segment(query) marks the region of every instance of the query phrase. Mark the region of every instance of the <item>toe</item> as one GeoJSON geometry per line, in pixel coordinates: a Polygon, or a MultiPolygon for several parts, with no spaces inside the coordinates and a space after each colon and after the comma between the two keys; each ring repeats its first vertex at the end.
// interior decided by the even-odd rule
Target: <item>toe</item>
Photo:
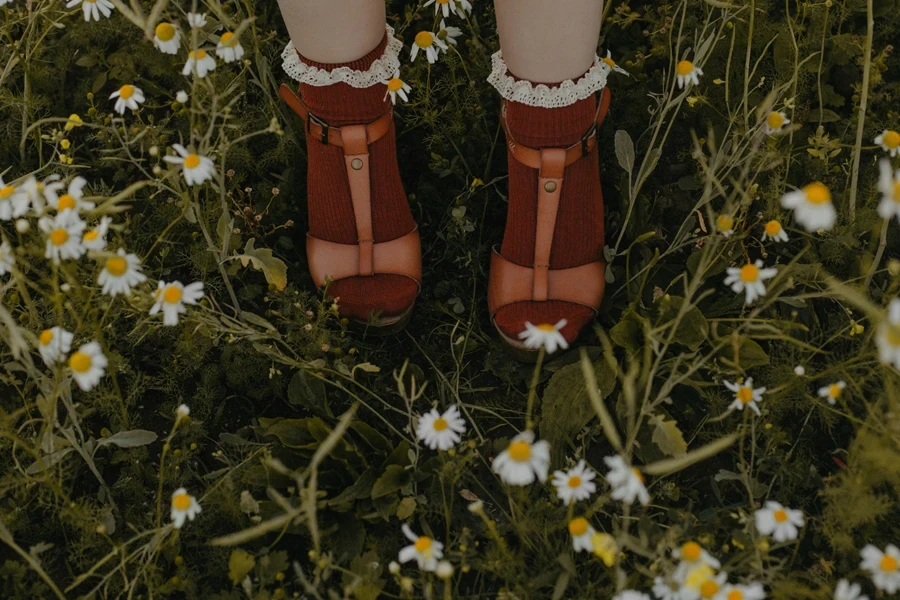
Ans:
{"type": "Polygon", "coordinates": [[[402,275],[390,274],[378,274],[371,276],[355,276],[333,282],[327,291],[330,297],[338,298],[339,311],[342,317],[364,321],[368,320],[371,315],[386,317],[398,316],[406,312],[415,301],[418,291],[418,285],[411,279],[402,275]]]}

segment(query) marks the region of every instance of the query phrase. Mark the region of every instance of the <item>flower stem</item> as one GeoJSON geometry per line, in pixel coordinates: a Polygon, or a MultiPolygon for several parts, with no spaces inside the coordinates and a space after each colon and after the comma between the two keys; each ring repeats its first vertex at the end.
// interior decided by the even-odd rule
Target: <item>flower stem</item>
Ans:
{"type": "Polygon", "coordinates": [[[526,430],[532,430],[534,426],[533,413],[534,401],[536,397],[536,392],[539,379],[539,376],[545,354],[545,350],[542,345],[539,351],[532,378],[527,401],[526,418],[526,430]]]}

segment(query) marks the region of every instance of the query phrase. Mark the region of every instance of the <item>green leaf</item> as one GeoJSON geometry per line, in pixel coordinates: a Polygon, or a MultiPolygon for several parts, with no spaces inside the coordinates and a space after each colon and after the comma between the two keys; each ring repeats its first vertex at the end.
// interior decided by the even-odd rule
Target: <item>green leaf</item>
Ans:
{"type": "Polygon", "coordinates": [[[274,436],[286,447],[298,449],[315,449],[323,438],[322,431],[330,431],[322,419],[317,417],[308,419],[282,419],[271,422],[265,429],[265,434],[274,436]]]}
{"type": "Polygon", "coordinates": [[[364,442],[381,455],[389,454],[393,449],[389,440],[383,435],[375,429],[362,421],[355,421],[350,424],[350,429],[356,432],[364,441],[364,442]]]}
{"type": "Polygon", "coordinates": [[[368,469],[349,487],[344,489],[338,496],[328,501],[328,505],[332,507],[338,507],[344,504],[351,503],[357,500],[370,497],[372,492],[373,487],[377,479],[377,475],[374,469],[368,469]]]}
{"type": "Polygon", "coordinates": [[[650,421],[654,427],[652,437],[653,442],[664,454],[674,457],[683,456],[687,451],[687,445],[682,433],[674,420],[665,420],[665,416],[652,417],[650,421]]]}
{"type": "Polygon", "coordinates": [[[384,473],[375,483],[371,493],[371,498],[374,500],[388,495],[398,491],[407,485],[412,481],[412,475],[410,471],[398,465],[389,465],[384,473]]]}
{"type": "Polygon", "coordinates": [[[255,249],[255,239],[252,238],[247,241],[242,254],[238,254],[230,259],[239,259],[243,267],[247,267],[249,263],[257,270],[262,271],[267,281],[271,284],[275,285],[278,290],[283,290],[287,284],[287,278],[286,274],[287,268],[285,263],[279,259],[274,257],[271,249],[255,249]]]}
{"type": "Polygon", "coordinates": [[[724,363],[742,370],[748,370],[754,367],[766,365],[770,362],[768,355],[758,343],[749,338],[742,337],[736,358],[735,355],[733,344],[729,343],[717,354],[724,363]]]}
{"type": "Polygon", "coordinates": [[[635,153],[633,141],[627,131],[621,130],[616,130],[614,138],[614,143],[616,156],[619,163],[622,168],[630,174],[633,170],[635,159],[635,153]]]}
{"type": "Polygon", "coordinates": [[[642,346],[643,338],[640,324],[634,320],[628,318],[624,318],[611,329],[609,335],[613,342],[617,345],[631,351],[636,351],[642,346]]]}
{"type": "Polygon", "coordinates": [[[247,552],[240,549],[232,551],[229,561],[229,578],[235,586],[240,584],[254,568],[256,563],[255,558],[247,552]]]}
{"type": "MultiPolygon", "coordinates": [[[[709,331],[708,322],[696,306],[691,306],[682,317],[674,337],[675,342],[686,346],[692,350],[696,350],[707,338],[709,331]]],[[[685,302],[684,298],[677,296],[669,296],[659,302],[666,301],[660,318],[663,323],[674,320],[685,302]]]]}
{"type": "Polygon", "coordinates": [[[402,521],[403,521],[410,517],[414,512],[417,506],[417,502],[414,498],[408,497],[402,499],[397,509],[396,516],[402,521]]]}
{"type": "Polygon", "coordinates": [[[322,380],[309,374],[303,370],[294,373],[287,390],[287,398],[292,405],[305,407],[317,415],[332,417],[327,401],[326,389],[322,380]]]}

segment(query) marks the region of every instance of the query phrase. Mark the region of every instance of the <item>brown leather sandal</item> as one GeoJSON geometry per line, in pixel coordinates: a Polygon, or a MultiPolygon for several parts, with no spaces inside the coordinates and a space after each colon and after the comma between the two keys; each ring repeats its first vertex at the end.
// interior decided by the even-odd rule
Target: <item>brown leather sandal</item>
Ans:
{"type": "Polygon", "coordinates": [[[506,260],[495,247],[492,253],[488,289],[488,303],[492,322],[503,340],[517,355],[527,360],[538,353],[528,349],[522,341],[507,336],[493,319],[502,307],[521,301],[544,302],[550,300],[559,300],[586,306],[596,315],[599,309],[605,289],[605,263],[601,260],[568,269],[550,269],[550,259],[557,216],[566,167],[592,154],[597,146],[597,130],[606,117],[610,102],[609,88],[602,88],[595,121],[578,143],[566,148],[530,148],[514,142],[504,117],[503,122],[510,154],[519,162],[539,171],[534,262],[530,268],[506,260]]]}
{"type": "MultiPolygon", "coordinates": [[[[371,276],[377,274],[395,274],[410,278],[421,288],[422,271],[421,244],[418,228],[399,238],[381,243],[374,242],[371,203],[371,185],[369,163],[369,146],[389,132],[393,117],[393,110],[388,111],[371,123],[338,127],[332,127],[314,115],[289,86],[282,84],[280,90],[281,97],[305,123],[307,139],[326,145],[339,146],[343,150],[358,238],[358,244],[344,244],[326,241],[307,234],[307,256],[310,272],[316,285],[320,287],[328,282],[356,276],[371,276]]],[[[412,305],[403,313],[362,324],[392,331],[403,327],[408,322],[413,309],[412,305]]]]}

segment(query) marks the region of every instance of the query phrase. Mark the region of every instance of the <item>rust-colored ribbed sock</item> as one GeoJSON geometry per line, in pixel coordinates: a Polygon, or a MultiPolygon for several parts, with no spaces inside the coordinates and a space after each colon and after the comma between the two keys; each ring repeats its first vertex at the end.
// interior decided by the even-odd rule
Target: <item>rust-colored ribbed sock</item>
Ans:
{"type": "MultiPolygon", "coordinates": [[[[343,152],[340,147],[307,140],[308,158],[308,205],[310,233],[313,237],[332,242],[356,245],[358,238],[343,152]]],[[[376,243],[389,241],[406,235],[416,227],[400,178],[396,153],[395,127],[393,123],[389,132],[370,146],[371,200],[374,239],[376,243]]],[[[373,313],[391,316],[402,314],[414,303],[418,286],[406,276],[387,274],[377,274],[368,277],[357,276],[334,282],[329,289],[329,295],[339,298],[341,316],[365,320],[373,313]]],[[[311,113],[333,126],[370,123],[392,108],[390,100],[385,98],[386,86],[381,84],[366,88],[355,88],[343,82],[319,87],[300,83],[300,94],[311,113]]],[[[342,67],[365,71],[384,54],[387,43],[386,35],[380,45],[358,60],[342,64],[322,64],[300,57],[305,64],[328,71],[342,67]]]]}
{"type": "MultiPolygon", "coordinates": [[[[597,154],[593,153],[566,168],[553,240],[550,262],[551,269],[563,269],[582,265],[601,259],[604,240],[603,203],[597,154]]],[[[564,107],[550,109],[530,106],[512,101],[506,102],[506,118],[510,133],[517,143],[534,148],[567,147],[579,141],[592,124],[597,111],[597,98],[593,96],[564,107]]],[[[505,258],[520,265],[532,267],[534,254],[538,187],[538,170],[527,167],[508,154],[509,168],[509,206],[501,254],[505,258]]],[[[556,300],[544,302],[522,301],[502,308],[495,314],[495,322],[506,335],[514,339],[525,329],[524,322],[556,324],[561,318],[568,321],[561,334],[571,342],[592,318],[592,311],[582,305],[556,300]]]]}

